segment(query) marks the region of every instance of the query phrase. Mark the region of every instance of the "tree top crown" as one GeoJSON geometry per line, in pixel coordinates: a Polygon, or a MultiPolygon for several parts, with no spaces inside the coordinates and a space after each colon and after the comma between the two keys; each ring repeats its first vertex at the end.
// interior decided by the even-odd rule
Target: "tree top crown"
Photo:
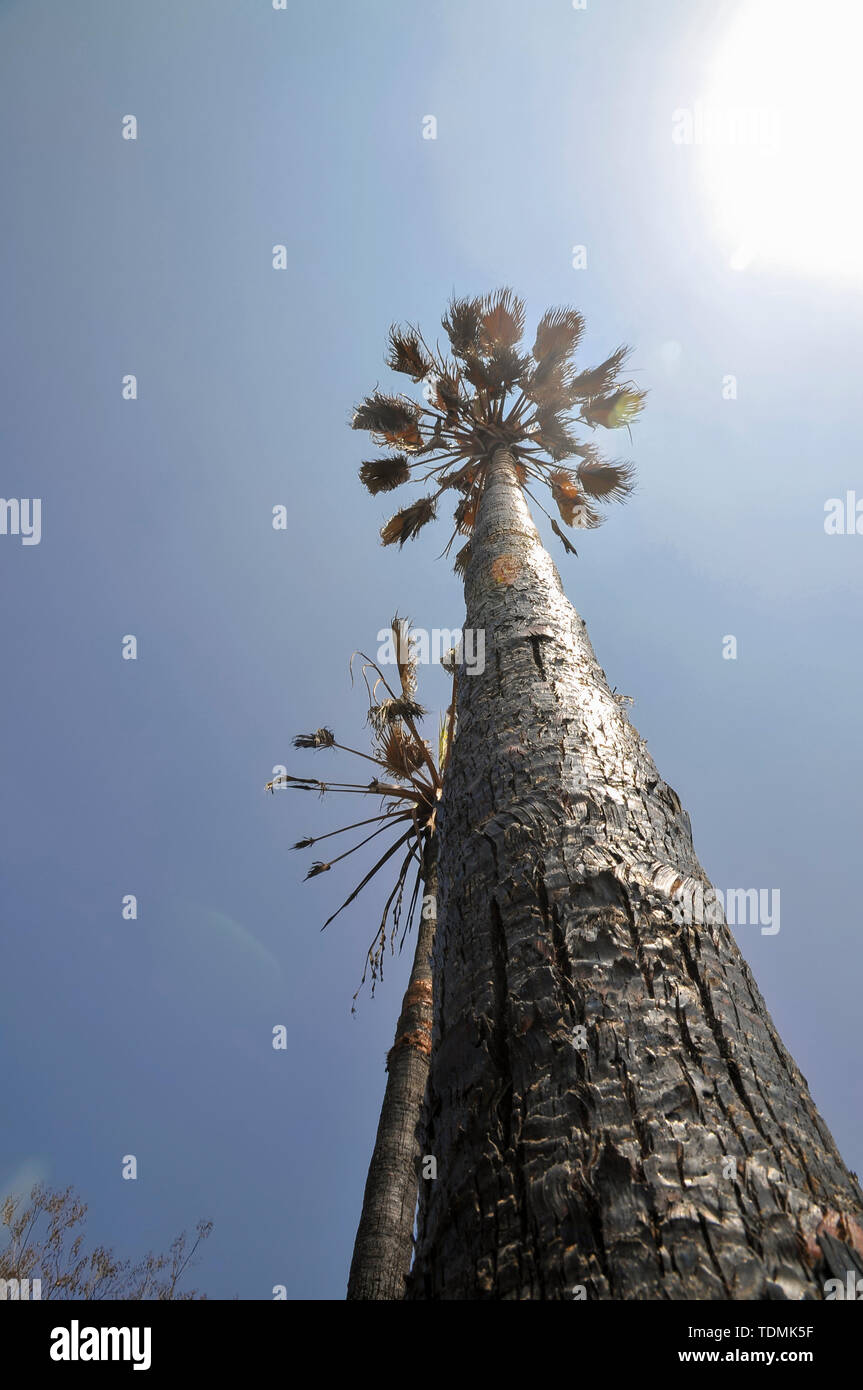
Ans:
{"type": "MultiPolygon", "coordinates": [[[[593,442],[579,439],[576,428],[627,429],[641,411],[647,394],[621,375],[631,350],[623,344],[595,368],[576,370],[575,357],[585,325],[581,314],[573,308],[551,308],[540,319],[532,349],[524,352],[525,304],[506,286],[480,298],[452,298],[441,322],[449,340],[450,354],[429,346],[416,326],[391,327],[386,364],[423,387],[425,406],[408,395],[374,391],[355,410],[351,427],[368,431],[376,443],[396,451],[362,463],[358,476],[371,494],[388,492],[411,480],[433,483],[433,491],[395,514],[381,529],[382,543],[402,545],[436,517],[439,498],[450,488],[458,494],[448,552],[457,534],[471,536],[490,460],[500,447],[509,449],[520,485],[547,516],[548,512],[529,489],[530,481],[548,486],[562,521],[569,527],[596,528],[603,519],[598,505],[627,498],[633,488],[633,465],[603,458],[593,442]]],[[[456,556],[455,569],[463,574],[470,552],[470,540],[456,556]]],[[[552,527],[569,552],[577,552],[553,518],[552,527]]]]}

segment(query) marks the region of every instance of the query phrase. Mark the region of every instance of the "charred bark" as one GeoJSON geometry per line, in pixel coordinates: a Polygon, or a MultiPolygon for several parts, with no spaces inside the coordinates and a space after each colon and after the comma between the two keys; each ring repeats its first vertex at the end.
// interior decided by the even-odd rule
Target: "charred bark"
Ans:
{"type": "Polygon", "coordinates": [[[413,1251],[413,1232],[418,1192],[420,1155],[418,1129],[429,1069],[432,1020],[432,981],[431,960],[436,924],[433,909],[437,886],[432,840],[426,848],[424,868],[424,903],[418,926],[415,955],[396,1030],[394,1044],[387,1057],[387,1080],[354,1248],[347,1293],[347,1300],[403,1300],[413,1251]]]}
{"type": "Polygon", "coordinates": [[[439,915],[434,957],[434,1037],[422,1147],[437,1158],[438,1177],[422,1184],[418,1245],[408,1296],[420,1299],[564,1299],[583,1294],[590,1299],[793,1299],[822,1297],[829,1241],[863,1252],[863,1196],[815,1107],[723,918],[689,923],[674,899],[710,887],[693,849],[689,819],[609,689],[581,620],[564,595],[557,571],[538,538],[507,452],[498,450],[481,502],[466,577],[466,627],[486,632],[486,669],[460,678],[457,730],[439,823],[439,915]]]}

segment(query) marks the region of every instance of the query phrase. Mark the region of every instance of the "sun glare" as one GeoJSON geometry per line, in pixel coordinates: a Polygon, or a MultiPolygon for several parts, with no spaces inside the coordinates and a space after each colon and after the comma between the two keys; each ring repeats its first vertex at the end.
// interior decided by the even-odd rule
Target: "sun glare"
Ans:
{"type": "Polygon", "coordinates": [[[731,267],[741,271],[752,265],[784,266],[831,276],[863,278],[863,193],[860,186],[863,137],[863,5],[857,0],[745,0],[719,44],[704,96],[691,116],[690,139],[701,145],[707,192],[731,267]]]}

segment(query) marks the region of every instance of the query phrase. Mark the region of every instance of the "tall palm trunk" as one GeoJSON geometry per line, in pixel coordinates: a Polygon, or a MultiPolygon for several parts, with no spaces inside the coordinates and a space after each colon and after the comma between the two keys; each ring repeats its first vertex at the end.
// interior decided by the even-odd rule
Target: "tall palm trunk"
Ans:
{"type": "Polygon", "coordinates": [[[682,923],[673,895],[709,885],[694,853],[689,819],[611,693],[587,636],[535,531],[508,453],[498,449],[482,496],[466,578],[466,627],[486,631],[486,668],[459,680],[458,723],[439,824],[440,897],[434,980],[435,1022],[423,1151],[436,1156],[438,1177],[422,1184],[419,1236],[409,1296],[416,1298],[748,1299],[822,1297],[825,1252],[863,1244],[861,1194],[781,1040],[724,920],[682,923]]]}
{"type": "Polygon", "coordinates": [[[431,957],[435,934],[434,906],[437,888],[433,838],[427,843],[424,861],[424,904],[418,927],[414,959],[396,1030],[394,1045],[387,1057],[388,1075],[373,1154],[368,1173],[348,1283],[347,1300],[402,1300],[413,1252],[413,1231],[417,1200],[420,1152],[417,1131],[428,1076],[432,1021],[432,984],[431,957]]]}

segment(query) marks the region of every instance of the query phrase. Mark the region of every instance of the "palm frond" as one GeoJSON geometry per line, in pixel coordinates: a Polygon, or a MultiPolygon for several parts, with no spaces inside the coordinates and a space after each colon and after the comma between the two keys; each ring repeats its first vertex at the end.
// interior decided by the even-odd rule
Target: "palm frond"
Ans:
{"type": "Polygon", "coordinates": [[[399,454],[372,460],[365,461],[360,465],[359,476],[361,481],[372,495],[390,491],[408,481],[410,477],[410,468],[405,455],[399,454]]]}
{"type": "Polygon", "coordinates": [[[634,469],[629,463],[612,463],[585,461],[578,465],[577,476],[585,494],[590,497],[607,501],[624,501],[634,490],[634,469]]]}
{"type": "Polygon", "coordinates": [[[463,579],[466,573],[467,567],[471,558],[471,543],[469,540],[457,553],[454,560],[453,567],[454,571],[463,579]]]}
{"type": "Polygon", "coordinates": [[[434,363],[423,347],[418,333],[413,329],[393,325],[389,332],[389,349],[386,361],[388,366],[393,370],[410,376],[414,382],[418,383],[430,375],[434,368],[434,363]]]}
{"type": "Polygon", "coordinates": [[[425,525],[436,516],[436,506],[433,498],[425,497],[396,513],[381,529],[381,539],[384,546],[398,542],[400,549],[408,539],[414,538],[425,525]]]}
{"type": "Polygon", "coordinates": [[[562,417],[550,411],[537,412],[536,417],[540,427],[539,432],[532,438],[556,461],[569,457],[576,451],[578,441],[568,428],[562,417]]]}
{"type": "Polygon", "coordinates": [[[646,397],[646,392],[629,389],[622,389],[610,395],[593,399],[586,404],[581,412],[583,420],[592,425],[599,424],[608,429],[628,427],[643,409],[646,397]]]}
{"type": "Polygon", "coordinates": [[[481,302],[479,324],[479,346],[484,353],[489,354],[496,348],[512,348],[521,340],[525,322],[525,304],[509,287],[503,287],[484,297],[481,302]]]}
{"type": "Polygon", "coordinates": [[[584,371],[570,378],[568,385],[568,392],[571,404],[607,393],[613,386],[626,360],[631,352],[631,348],[622,344],[603,362],[596,367],[584,371]]]}
{"type": "Polygon", "coordinates": [[[486,360],[486,376],[493,392],[508,392],[523,379],[528,365],[528,358],[516,352],[513,347],[506,345],[495,345],[486,360]]]}
{"type": "Polygon", "coordinates": [[[377,391],[364,400],[354,413],[351,428],[366,430],[383,442],[399,445],[409,450],[419,449],[423,443],[419,427],[421,411],[419,405],[408,397],[387,395],[377,391]]]}
{"type": "Polygon", "coordinates": [[[387,698],[370,707],[368,717],[369,723],[376,729],[381,731],[400,720],[407,719],[413,721],[423,718],[427,712],[418,702],[408,698],[397,699],[387,698]]]}
{"type": "Polygon", "coordinates": [[[561,362],[571,357],[577,346],[584,328],[583,316],[576,310],[569,308],[555,308],[547,311],[539,322],[533,349],[533,356],[539,362],[551,359],[561,362]]]}
{"type": "Polygon", "coordinates": [[[478,298],[463,298],[453,297],[441,322],[450,340],[453,353],[459,357],[476,350],[479,344],[482,308],[482,301],[478,298]]]}
{"type": "Polygon", "coordinates": [[[394,723],[380,737],[380,746],[384,761],[388,769],[396,778],[407,780],[425,763],[425,753],[400,723],[394,723]]]}
{"type": "Polygon", "coordinates": [[[293,740],[293,747],[307,749],[326,747],[331,747],[336,743],[334,732],[326,728],[320,728],[313,734],[303,734],[295,736],[293,740]]]}

